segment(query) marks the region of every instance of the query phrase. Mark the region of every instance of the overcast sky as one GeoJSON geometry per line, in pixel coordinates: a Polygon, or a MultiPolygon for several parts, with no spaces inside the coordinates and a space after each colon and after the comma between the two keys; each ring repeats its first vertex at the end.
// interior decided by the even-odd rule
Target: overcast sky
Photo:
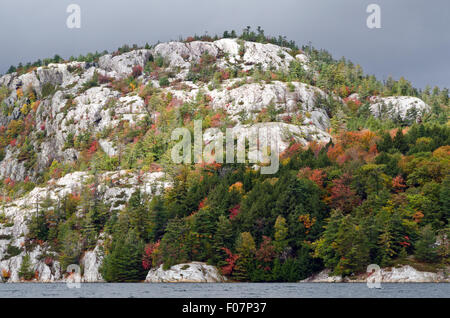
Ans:
{"type": "Polygon", "coordinates": [[[54,56],[55,52],[65,58],[90,52],[116,49],[124,44],[143,44],[169,40],[195,34],[221,34],[226,29],[240,31],[248,24],[254,28],[261,26],[267,35],[284,35],[302,45],[311,41],[315,47],[328,49],[336,59],[343,56],[362,66],[367,73],[374,74],[381,79],[385,79],[390,75],[397,79],[402,76],[412,81],[415,86],[423,88],[427,84],[433,86],[450,87],[450,0],[275,0],[129,0],[125,1],[109,0],[0,0],[0,73],[5,73],[9,66],[54,56]],[[366,25],[366,8],[371,2],[381,6],[381,29],[369,29],[366,25]],[[81,6],[81,29],[69,29],[66,25],[68,14],[65,9],[71,2],[81,6]]]}

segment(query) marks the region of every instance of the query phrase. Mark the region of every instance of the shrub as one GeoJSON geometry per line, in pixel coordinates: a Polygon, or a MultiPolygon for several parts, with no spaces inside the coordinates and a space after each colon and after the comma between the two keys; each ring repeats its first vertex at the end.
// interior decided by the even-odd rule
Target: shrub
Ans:
{"type": "Polygon", "coordinates": [[[43,98],[43,99],[49,96],[54,94],[56,91],[56,86],[51,83],[45,83],[42,88],[41,93],[41,98],[43,98]]]}
{"type": "Polygon", "coordinates": [[[132,68],[132,76],[135,78],[139,77],[143,72],[143,70],[142,66],[138,65],[137,65],[132,68]]]}
{"type": "Polygon", "coordinates": [[[421,233],[420,238],[415,245],[416,253],[417,258],[422,261],[429,262],[436,261],[437,257],[437,249],[435,245],[436,239],[435,233],[429,224],[422,229],[421,233]]]}
{"type": "Polygon", "coordinates": [[[21,249],[18,247],[14,246],[10,244],[7,247],[6,254],[3,258],[3,260],[7,260],[20,254],[21,253],[21,249]]]}
{"type": "Polygon", "coordinates": [[[165,87],[170,85],[170,83],[168,77],[164,76],[165,77],[161,77],[159,80],[159,84],[161,87],[165,87]]]}

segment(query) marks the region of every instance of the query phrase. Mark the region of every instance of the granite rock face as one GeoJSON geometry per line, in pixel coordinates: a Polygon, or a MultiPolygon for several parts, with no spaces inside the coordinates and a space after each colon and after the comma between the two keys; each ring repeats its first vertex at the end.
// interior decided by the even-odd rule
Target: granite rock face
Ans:
{"type": "Polygon", "coordinates": [[[390,97],[381,98],[375,97],[370,100],[374,103],[369,107],[374,116],[381,118],[386,117],[395,120],[399,119],[402,120],[408,120],[414,122],[419,121],[423,115],[431,110],[430,106],[420,99],[415,97],[403,96],[394,96],[390,97]]]}
{"type": "Polygon", "coordinates": [[[144,49],[139,50],[135,50],[115,56],[108,54],[100,57],[99,62],[99,68],[100,68],[108,72],[113,72],[109,75],[116,77],[125,77],[129,75],[132,71],[133,66],[137,65],[143,67],[149,59],[152,53],[152,51],[144,49]]]}
{"type": "Polygon", "coordinates": [[[81,265],[82,263],[84,269],[83,273],[82,282],[104,282],[104,281],[100,272],[100,267],[102,264],[103,258],[103,254],[100,249],[100,245],[98,244],[93,251],[87,251],[84,255],[81,260],[81,265]]]}

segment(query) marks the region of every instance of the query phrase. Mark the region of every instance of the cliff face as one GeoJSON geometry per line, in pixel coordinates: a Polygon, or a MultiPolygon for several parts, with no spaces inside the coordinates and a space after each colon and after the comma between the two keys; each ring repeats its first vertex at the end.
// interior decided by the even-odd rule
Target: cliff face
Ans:
{"type": "MultiPolygon", "coordinates": [[[[53,163],[70,165],[76,163],[84,153],[73,142],[74,138],[85,136],[99,136],[98,145],[107,156],[113,158],[121,155],[122,150],[113,131],[120,126],[135,127],[148,116],[156,119],[160,114],[149,107],[149,101],[136,89],[121,90],[110,83],[127,78],[131,74],[140,81],[142,87],[150,86],[158,89],[165,95],[170,95],[175,106],[192,103],[201,93],[208,96],[210,109],[223,111],[238,135],[251,126],[265,127],[280,132],[279,151],[284,151],[293,139],[305,145],[312,141],[327,143],[331,140],[329,111],[322,105],[325,99],[330,98],[338,103],[344,102],[337,96],[329,96],[319,88],[298,82],[290,83],[274,80],[270,82],[224,78],[220,85],[191,80],[190,71],[197,63],[204,63],[205,53],[212,59],[211,65],[220,69],[237,67],[243,73],[254,69],[270,72],[287,70],[293,61],[301,62],[304,71],[310,71],[310,58],[304,54],[291,55],[291,50],[274,45],[248,42],[232,39],[223,39],[213,42],[194,41],[189,43],[173,42],[157,44],[153,49],[142,49],[116,55],[107,54],[101,57],[98,63],[74,62],[55,64],[37,68],[21,75],[14,73],[0,77],[0,85],[9,91],[4,101],[5,111],[0,114],[0,126],[28,129],[26,139],[20,150],[14,138],[6,148],[0,162],[0,178],[15,181],[33,180],[37,182],[53,163]],[[158,58],[162,60],[158,72],[166,75],[169,86],[165,85],[154,73],[141,72],[148,62],[158,58]],[[257,123],[258,115],[270,108],[275,110],[270,119],[257,123]],[[287,117],[299,119],[296,123],[284,122],[287,117]]],[[[24,195],[18,195],[3,205],[2,213],[8,222],[0,223],[0,269],[7,273],[6,281],[19,282],[19,272],[24,255],[29,253],[32,270],[36,272],[36,280],[44,282],[61,280],[65,271],[60,265],[57,253],[42,241],[30,249],[25,248],[28,221],[35,212],[40,209],[45,198],[60,200],[67,194],[79,191],[84,184],[93,182],[88,171],[75,171],[42,184],[24,195]]],[[[99,174],[94,184],[101,201],[111,206],[111,211],[122,209],[134,190],[138,188],[145,193],[152,195],[170,185],[171,181],[164,171],[140,172],[119,169],[99,174]]],[[[98,270],[101,264],[103,239],[99,239],[94,249],[83,251],[81,261],[84,268],[84,282],[102,281],[98,270]]],[[[393,107],[390,116],[406,116],[413,103],[423,113],[430,108],[420,100],[392,97],[382,102],[393,107]]],[[[221,281],[220,276],[204,265],[192,264],[192,278],[180,278],[176,274],[164,275],[157,269],[147,280],[179,281],[200,279],[193,273],[197,270],[210,272],[205,281],[221,281]]],[[[372,113],[380,115],[380,100],[373,100],[372,113]]]]}
{"type": "MultiPolygon", "coordinates": [[[[0,269],[8,272],[10,277],[8,281],[13,282],[20,281],[19,273],[23,258],[27,252],[30,256],[31,266],[36,273],[36,280],[43,282],[52,282],[61,280],[66,269],[61,269],[57,253],[51,250],[48,245],[43,242],[32,250],[25,251],[25,235],[29,232],[27,220],[36,213],[36,205],[41,203],[46,198],[58,199],[81,188],[85,181],[89,179],[89,175],[85,172],[76,172],[68,174],[44,187],[37,187],[23,197],[4,207],[3,212],[10,224],[0,224],[0,234],[2,238],[0,242],[0,269]],[[20,251],[17,255],[10,257],[7,250],[12,246],[16,247],[20,251]],[[46,259],[53,259],[50,263],[46,259]]],[[[164,181],[164,172],[147,173],[143,175],[138,175],[124,170],[100,175],[101,183],[97,186],[102,201],[111,205],[111,210],[120,210],[137,187],[144,193],[153,194],[159,192],[171,183],[164,181]]],[[[102,281],[99,271],[103,256],[102,246],[104,241],[100,239],[94,249],[84,253],[80,263],[84,270],[83,281],[90,282],[102,281]]]]}
{"type": "MultiPolygon", "coordinates": [[[[150,74],[138,75],[143,85],[151,84],[182,102],[192,102],[202,90],[210,96],[212,109],[224,109],[235,123],[237,134],[250,125],[241,125],[239,114],[245,110],[253,120],[259,111],[272,105],[279,109],[278,120],[287,115],[310,112],[301,126],[282,123],[261,123],[273,130],[289,132],[305,145],[312,140],[328,142],[330,137],[327,131],[330,125],[329,117],[316,101],[316,96],[326,96],[320,89],[296,82],[293,88],[288,88],[286,83],[276,81],[268,85],[252,83],[237,85],[237,80],[225,80],[221,88],[208,89],[208,83],[194,83],[187,78],[192,64],[198,62],[206,52],[215,59],[217,67],[240,66],[245,72],[256,67],[266,70],[286,69],[295,58],[307,63],[308,59],[305,55],[290,56],[288,49],[269,44],[242,42],[232,39],[224,39],[213,42],[199,42],[184,43],[178,42],[162,43],[149,50],[137,50],[114,56],[110,54],[101,57],[98,63],[74,62],[55,64],[37,68],[26,74],[8,74],[0,78],[0,87],[6,87],[10,93],[3,101],[10,111],[0,114],[0,126],[8,127],[13,120],[23,124],[29,114],[21,108],[24,104],[35,108],[32,128],[29,133],[30,150],[35,156],[33,165],[27,165],[27,161],[20,158],[20,149],[11,144],[6,147],[5,154],[0,163],[0,178],[8,178],[15,181],[34,180],[54,162],[69,164],[77,162],[81,154],[79,149],[67,142],[69,138],[86,134],[97,135],[124,122],[131,126],[148,115],[144,99],[134,92],[123,93],[100,81],[90,84],[98,76],[112,80],[127,78],[136,66],[143,68],[150,59],[160,57],[165,61],[161,71],[174,75],[168,81],[176,82],[177,86],[160,87],[160,83],[150,74]],[[39,98],[39,102],[30,101],[30,92],[39,98]],[[239,52],[241,48],[246,52],[242,56],[239,52]]],[[[4,270],[11,282],[20,281],[19,272],[25,253],[30,254],[32,270],[36,272],[36,279],[44,282],[61,280],[66,269],[61,269],[57,254],[45,244],[39,245],[31,251],[24,249],[28,220],[39,208],[45,198],[57,200],[80,189],[90,178],[88,173],[81,171],[71,173],[35,188],[30,192],[5,204],[2,212],[9,223],[0,225],[0,270],[4,270]],[[13,247],[17,252],[12,255],[8,253],[13,247]],[[46,263],[43,254],[52,259],[46,263]]],[[[146,173],[142,175],[124,170],[99,175],[98,189],[102,201],[112,206],[111,210],[120,210],[137,186],[149,194],[171,184],[163,172],[146,173]]],[[[81,259],[84,270],[84,280],[89,282],[102,280],[98,270],[102,260],[101,239],[95,249],[85,252],[81,259]]],[[[110,157],[116,157],[120,151],[114,136],[110,135],[99,140],[99,147],[110,157]]],[[[278,144],[281,152],[287,147],[289,136],[278,144]]]]}
{"type": "MultiPolygon", "coordinates": [[[[51,64],[19,76],[15,73],[6,75],[0,78],[0,85],[8,88],[11,93],[4,101],[10,112],[6,114],[0,114],[0,125],[7,127],[14,120],[23,120],[22,105],[30,101],[24,92],[32,91],[40,98],[33,124],[35,128],[31,133],[31,142],[36,154],[36,164],[28,168],[25,161],[19,159],[19,150],[11,145],[6,148],[4,159],[0,163],[0,178],[8,177],[19,181],[29,177],[36,177],[38,173],[43,171],[55,160],[59,162],[76,162],[80,155],[79,151],[67,144],[68,137],[88,133],[94,135],[118,126],[120,122],[125,120],[131,125],[136,124],[148,114],[144,103],[144,99],[134,92],[124,94],[112,88],[109,84],[92,83],[93,77],[98,76],[112,80],[122,79],[130,75],[136,66],[143,68],[150,58],[160,57],[165,61],[160,71],[172,75],[168,80],[178,85],[160,88],[182,102],[193,102],[200,91],[210,95],[212,109],[223,109],[238,127],[240,123],[239,113],[246,112],[250,119],[254,119],[260,110],[274,105],[279,111],[276,121],[281,121],[283,117],[290,116],[299,113],[306,114],[300,127],[303,135],[297,137],[305,143],[312,140],[329,141],[330,137],[327,131],[331,125],[327,114],[316,101],[318,96],[325,98],[326,94],[319,89],[302,83],[295,83],[290,87],[285,83],[275,81],[271,84],[241,83],[237,80],[225,80],[221,88],[211,88],[208,84],[194,83],[188,79],[189,71],[192,64],[198,62],[206,52],[215,60],[214,65],[221,67],[239,66],[244,72],[257,67],[263,70],[286,70],[294,58],[307,63],[308,59],[303,53],[292,58],[287,49],[270,44],[244,42],[240,44],[234,39],[224,39],[213,42],[197,42],[186,43],[174,42],[158,44],[153,50],[136,50],[115,56],[109,54],[101,57],[98,63],[72,62],[64,64],[51,64]],[[244,46],[245,54],[239,55],[239,46],[244,46]]],[[[155,87],[161,87],[151,74],[144,74],[139,77],[143,86],[150,83],[155,87]]],[[[115,154],[114,140],[101,140],[100,146],[109,154],[115,154]]],[[[287,130],[295,132],[299,128],[287,125],[287,130]]]]}

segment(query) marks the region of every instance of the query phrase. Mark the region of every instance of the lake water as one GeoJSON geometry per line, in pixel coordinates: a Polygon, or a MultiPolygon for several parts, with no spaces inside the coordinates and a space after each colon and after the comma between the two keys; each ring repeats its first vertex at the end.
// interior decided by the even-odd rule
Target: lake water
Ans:
{"type": "Polygon", "coordinates": [[[383,283],[380,289],[370,289],[363,283],[332,284],[328,283],[215,283],[208,284],[188,283],[171,284],[167,283],[152,284],[148,283],[82,283],[80,288],[70,288],[64,283],[18,283],[0,284],[0,298],[13,298],[17,297],[26,298],[30,297],[37,298],[73,297],[78,298],[102,297],[113,298],[227,298],[233,297],[240,298],[308,298],[315,297],[332,298],[336,297],[353,298],[421,298],[425,297],[438,298],[450,298],[450,283],[383,283]]]}

